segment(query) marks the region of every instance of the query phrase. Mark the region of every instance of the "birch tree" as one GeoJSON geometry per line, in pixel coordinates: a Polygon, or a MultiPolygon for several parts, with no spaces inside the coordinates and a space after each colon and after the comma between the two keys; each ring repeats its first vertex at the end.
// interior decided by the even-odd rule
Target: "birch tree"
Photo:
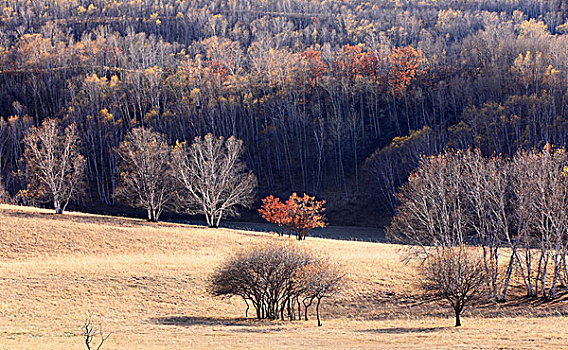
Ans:
{"type": "Polygon", "coordinates": [[[157,222],[166,205],[173,199],[175,192],[173,179],[171,175],[170,161],[171,149],[162,134],[155,132],[150,129],[140,127],[132,130],[127,135],[118,148],[117,153],[121,161],[119,166],[122,184],[120,191],[121,196],[132,204],[147,209],[147,221],[157,222]]]}
{"type": "Polygon", "coordinates": [[[84,157],[78,152],[79,140],[74,123],[64,128],[61,121],[54,119],[48,119],[39,127],[32,127],[23,140],[25,150],[24,157],[29,173],[29,190],[48,195],[57,214],[62,214],[73,195],[81,192],[81,186],[84,181],[84,157]]]}
{"type": "Polygon", "coordinates": [[[238,214],[238,209],[244,207],[250,207],[256,195],[257,179],[242,160],[244,150],[242,141],[232,137],[226,139],[222,137],[214,137],[211,133],[203,137],[196,137],[190,146],[185,142],[176,144],[173,153],[173,159],[174,175],[185,191],[183,198],[185,210],[194,214],[203,214],[209,227],[218,227],[222,218],[238,214]]]}

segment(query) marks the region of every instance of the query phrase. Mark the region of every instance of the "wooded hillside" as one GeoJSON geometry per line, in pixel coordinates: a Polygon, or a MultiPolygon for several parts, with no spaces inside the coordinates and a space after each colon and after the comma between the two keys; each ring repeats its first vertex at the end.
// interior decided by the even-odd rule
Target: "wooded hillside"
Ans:
{"type": "Polygon", "coordinates": [[[330,221],[360,224],[358,212],[391,215],[396,203],[394,192],[417,164],[420,154],[436,154],[448,146],[457,148],[478,147],[484,155],[498,154],[513,155],[518,149],[551,144],[564,147],[568,142],[568,20],[568,6],[565,1],[505,0],[345,0],[341,1],[273,0],[212,1],[200,0],[144,0],[122,1],[42,0],[32,1],[8,0],[0,2],[0,175],[10,195],[25,194],[29,182],[22,161],[22,140],[28,129],[51,116],[76,125],[86,166],[87,194],[74,205],[116,206],[115,193],[120,181],[116,149],[130,128],[141,125],[165,134],[170,145],[210,133],[219,136],[234,136],[244,141],[247,165],[258,176],[260,196],[305,192],[328,200],[330,221]],[[338,209],[349,208],[348,214],[334,215],[338,209]]]}

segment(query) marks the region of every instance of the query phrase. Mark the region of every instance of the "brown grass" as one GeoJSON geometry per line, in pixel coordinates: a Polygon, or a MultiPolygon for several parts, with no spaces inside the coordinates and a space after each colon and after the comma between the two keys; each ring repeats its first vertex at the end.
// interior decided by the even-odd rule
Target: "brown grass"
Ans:
{"type": "Polygon", "coordinates": [[[446,309],[435,304],[421,302],[413,288],[413,268],[399,262],[398,246],[392,245],[309,238],[300,244],[325,253],[346,267],[349,281],[346,292],[322,306],[324,327],[317,328],[314,319],[307,322],[257,321],[243,318],[244,304],[239,300],[223,300],[210,297],[206,292],[206,279],[213,268],[234,251],[250,244],[280,239],[268,234],[163,223],[153,224],[140,220],[71,213],[60,216],[38,209],[2,205],[0,213],[0,349],[84,349],[80,328],[89,313],[112,334],[102,349],[277,348],[481,348],[564,348],[568,340],[567,309],[562,302],[541,305],[520,303],[516,299],[505,305],[486,305],[467,313],[461,330],[451,327],[453,321],[445,317],[446,309]]]}

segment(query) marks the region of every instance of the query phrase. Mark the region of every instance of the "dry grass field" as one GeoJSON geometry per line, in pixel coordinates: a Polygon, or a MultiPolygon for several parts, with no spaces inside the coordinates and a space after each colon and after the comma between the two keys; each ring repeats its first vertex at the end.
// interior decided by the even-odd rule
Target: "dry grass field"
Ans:
{"type": "Polygon", "coordinates": [[[323,252],[345,266],[348,274],[348,284],[344,293],[322,305],[324,327],[318,328],[314,319],[306,322],[258,321],[243,318],[243,301],[215,299],[206,294],[206,279],[215,266],[234,251],[250,244],[279,239],[270,234],[163,223],[153,224],[139,220],[72,213],[56,216],[49,211],[22,207],[0,206],[0,349],[85,349],[80,329],[88,313],[111,334],[102,349],[194,349],[198,348],[239,349],[315,348],[426,349],[568,348],[568,309],[563,303],[520,305],[519,300],[513,300],[507,304],[482,306],[465,314],[463,328],[455,329],[450,315],[437,305],[421,303],[412,288],[412,267],[400,262],[397,246],[393,245],[309,238],[300,244],[323,252]]]}

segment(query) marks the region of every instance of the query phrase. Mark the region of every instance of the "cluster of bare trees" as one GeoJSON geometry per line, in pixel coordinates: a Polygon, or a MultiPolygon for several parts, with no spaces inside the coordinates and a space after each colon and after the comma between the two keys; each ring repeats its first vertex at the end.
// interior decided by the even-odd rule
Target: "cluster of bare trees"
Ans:
{"type": "Polygon", "coordinates": [[[221,219],[230,215],[238,215],[238,208],[249,207],[256,197],[256,176],[248,169],[242,159],[243,148],[241,141],[232,137],[226,140],[222,137],[217,138],[210,134],[203,137],[197,137],[191,145],[179,143],[174,147],[169,146],[161,134],[145,128],[134,128],[117,149],[121,160],[120,165],[124,197],[131,198],[132,203],[147,209],[149,221],[157,221],[166,205],[176,205],[183,210],[193,214],[204,214],[209,227],[218,227],[221,219]]]}
{"type": "MultiPolygon", "coordinates": [[[[249,207],[256,197],[256,177],[247,167],[242,158],[243,152],[243,142],[233,137],[226,139],[209,134],[203,137],[197,137],[191,145],[179,142],[174,148],[167,143],[164,135],[147,128],[139,127],[131,130],[115,150],[119,159],[120,181],[119,194],[128,204],[146,209],[148,221],[157,221],[165,208],[180,209],[195,214],[204,214],[210,227],[217,227],[221,219],[230,215],[237,215],[239,207],[249,207]]],[[[18,194],[20,198],[48,198],[53,205],[57,213],[62,213],[73,196],[79,198],[84,187],[85,179],[84,173],[85,161],[79,150],[80,141],[74,124],[65,125],[57,119],[48,119],[39,127],[30,128],[23,141],[24,146],[23,161],[25,165],[28,188],[18,194]]]]}
{"type": "Polygon", "coordinates": [[[319,309],[322,299],[330,297],[340,291],[342,287],[343,275],[338,266],[327,259],[305,250],[300,249],[297,244],[277,244],[259,245],[251,247],[238,253],[223,263],[211,277],[209,290],[214,296],[227,297],[239,296],[246,302],[246,317],[251,304],[254,308],[258,319],[278,319],[301,320],[303,310],[304,319],[308,321],[308,310],[315,303],[318,326],[322,326],[319,309]]]}
{"type": "Polygon", "coordinates": [[[568,247],[568,179],[566,172],[568,157],[565,149],[547,145],[542,148],[518,152],[511,158],[499,156],[489,158],[483,157],[479,150],[449,151],[437,156],[424,157],[416,171],[412,173],[407,184],[403,186],[398,194],[399,206],[389,230],[391,237],[413,243],[422,248],[424,253],[442,256],[446,250],[456,248],[478,250],[484,269],[485,285],[490,296],[496,300],[505,300],[513,272],[517,271],[524,282],[527,295],[549,299],[556,298],[560,286],[568,286],[568,272],[566,262],[566,255],[568,247]]]}

